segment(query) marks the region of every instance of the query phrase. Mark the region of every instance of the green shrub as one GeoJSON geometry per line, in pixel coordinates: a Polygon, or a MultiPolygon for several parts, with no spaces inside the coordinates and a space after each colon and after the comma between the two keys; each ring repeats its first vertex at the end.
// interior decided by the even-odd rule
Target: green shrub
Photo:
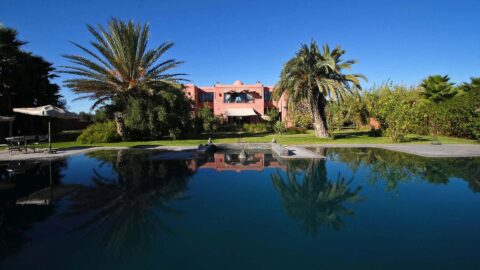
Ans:
{"type": "Polygon", "coordinates": [[[421,126],[419,123],[423,117],[423,115],[419,116],[419,107],[422,103],[418,102],[418,92],[416,92],[414,88],[409,88],[402,86],[395,86],[391,84],[385,84],[377,88],[370,94],[370,98],[374,100],[370,105],[369,111],[371,115],[379,120],[385,132],[384,134],[393,142],[401,142],[407,133],[411,132],[416,133],[416,127],[421,126]]]}
{"type": "Polygon", "coordinates": [[[448,95],[443,95],[442,98],[436,98],[434,102],[425,97],[425,87],[406,87],[389,83],[383,84],[364,94],[361,101],[365,103],[369,116],[374,117],[380,121],[383,130],[383,134],[387,136],[394,142],[400,142],[406,134],[411,133],[425,135],[427,134],[452,136],[473,139],[478,139],[480,136],[480,79],[472,78],[472,82],[464,84],[451,91],[458,93],[453,97],[449,94],[451,90],[445,91],[448,95]]]}
{"type": "Polygon", "coordinates": [[[201,123],[201,130],[207,132],[213,132],[217,131],[220,125],[221,120],[218,116],[214,116],[213,111],[211,108],[206,105],[204,107],[199,110],[198,109],[197,116],[198,122],[201,123]]]}
{"type": "Polygon", "coordinates": [[[120,141],[120,137],[116,131],[116,124],[112,120],[108,122],[101,122],[93,124],[89,126],[81,133],[77,139],[77,142],[83,144],[96,143],[100,143],[113,142],[120,141]]]}
{"type": "Polygon", "coordinates": [[[160,139],[165,136],[176,138],[188,132],[191,125],[191,105],[183,93],[174,91],[170,92],[165,91],[152,96],[141,98],[130,98],[125,113],[125,125],[127,132],[128,139],[160,139]]]}
{"type": "Polygon", "coordinates": [[[278,134],[282,134],[286,132],[287,130],[283,122],[279,121],[278,121],[274,124],[273,128],[274,132],[278,134]]]}
{"type": "Polygon", "coordinates": [[[267,111],[265,115],[266,116],[265,126],[267,130],[265,131],[271,132],[273,131],[273,127],[278,119],[279,121],[280,114],[278,110],[279,109],[273,108],[268,110],[267,111]]]}
{"type": "Polygon", "coordinates": [[[470,93],[469,94],[459,95],[449,100],[439,103],[435,112],[436,125],[439,133],[444,135],[474,139],[480,139],[480,94],[470,93]]]}
{"type": "Polygon", "coordinates": [[[253,123],[251,124],[247,123],[243,125],[243,131],[249,132],[252,133],[267,132],[268,130],[267,124],[265,123],[253,123]]]}
{"type": "Polygon", "coordinates": [[[293,105],[294,104],[289,104],[288,116],[287,115],[288,119],[294,126],[303,128],[307,129],[312,127],[313,125],[313,118],[309,105],[307,101],[303,101],[293,105]]]}

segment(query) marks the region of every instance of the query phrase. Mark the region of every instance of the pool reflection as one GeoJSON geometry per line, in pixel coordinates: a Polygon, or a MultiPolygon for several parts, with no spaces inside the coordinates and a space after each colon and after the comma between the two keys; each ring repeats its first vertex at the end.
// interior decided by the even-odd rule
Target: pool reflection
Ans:
{"type": "Polygon", "coordinates": [[[316,236],[318,230],[322,226],[336,230],[340,230],[345,225],[340,216],[353,215],[353,211],[346,207],[344,203],[351,202],[358,202],[361,198],[359,194],[362,186],[351,187],[353,178],[347,179],[339,173],[336,180],[328,179],[327,174],[326,160],[303,160],[289,162],[286,176],[284,179],[278,171],[271,175],[272,181],[275,188],[281,196],[283,207],[288,215],[292,218],[300,222],[302,231],[309,236],[316,236]],[[297,176],[300,171],[303,175],[299,180],[297,176]]]}
{"type": "MultiPolygon", "coordinates": [[[[50,162],[14,162],[0,163],[0,261],[2,267],[15,269],[48,268],[77,266],[82,269],[93,265],[98,268],[131,269],[139,262],[154,268],[182,269],[182,263],[209,265],[212,257],[223,267],[238,258],[248,259],[246,264],[238,263],[239,268],[264,264],[291,269],[301,257],[306,268],[333,268],[338,263],[328,258],[341,258],[342,267],[365,259],[364,269],[372,269],[367,262],[377,260],[381,268],[390,268],[397,258],[410,256],[433,269],[449,259],[448,254],[470,258],[480,237],[473,228],[478,227],[478,195],[471,192],[480,192],[480,159],[430,159],[377,149],[323,149],[316,149],[326,156],[327,160],[277,160],[270,152],[254,151],[236,151],[218,152],[206,157],[193,159],[188,155],[175,155],[179,160],[167,160],[165,152],[150,150],[99,151],[50,162]],[[448,253],[436,248],[442,243],[453,243],[454,247],[448,253]],[[44,260],[45,254],[57,254],[55,260],[44,260]],[[422,251],[437,255],[434,259],[423,256],[422,251]],[[390,251],[393,244],[398,246],[399,255],[390,251]],[[350,256],[340,257],[347,252],[356,258],[354,262],[350,256]],[[267,257],[263,257],[261,250],[268,250],[267,257]],[[94,256],[92,264],[84,260],[94,256]],[[423,246],[411,245],[419,241],[423,246]],[[463,179],[453,183],[452,178],[463,179]],[[187,263],[184,258],[194,258],[187,263]],[[210,249],[222,255],[212,254],[210,249]]],[[[471,266],[468,260],[462,260],[463,265],[471,266]]]]}
{"type": "Polygon", "coordinates": [[[369,170],[369,178],[372,183],[385,182],[386,189],[390,191],[396,191],[399,184],[414,181],[426,181],[433,184],[448,184],[451,178],[459,178],[467,182],[470,189],[474,192],[480,192],[480,158],[428,158],[397,152],[380,149],[370,148],[319,148],[312,149],[327,156],[329,160],[342,162],[350,167],[354,172],[363,166],[369,170]]]}
{"type": "Polygon", "coordinates": [[[55,208],[52,202],[53,192],[54,187],[58,186],[59,182],[63,175],[62,171],[68,168],[65,160],[55,162],[43,161],[17,161],[5,162],[0,164],[0,261],[16,254],[29,242],[29,238],[26,234],[32,227],[35,223],[43,221],[49,216],[55,213],[55,208]]]}
{"type": "Polygon", "coordinates": [[[87,154],[99,161],[101,166],[108,164],[112,166],[113,172],[107,175],[102,175],[94,169],[93,175],[91,180],[95,185],[83,187],[71,197],[72,203],[69,209],[65,215],[79,215],[94,212],[94,214],[71,231],[79,231],[84,230],[90,233],[102,233],[101,244],[107,253],[119,258],[148,249],[151,245],[151,235],[157,235],[163,233],[172,234],[175,230],[162,221],[162,215],[180,215],[184,213],[168,206],[170,201],[188,199],[184,195],[189,179],[192,174],[187,161],[159,161],[154,158],[156,152],[150,151],[101,151],[87,154]]]}

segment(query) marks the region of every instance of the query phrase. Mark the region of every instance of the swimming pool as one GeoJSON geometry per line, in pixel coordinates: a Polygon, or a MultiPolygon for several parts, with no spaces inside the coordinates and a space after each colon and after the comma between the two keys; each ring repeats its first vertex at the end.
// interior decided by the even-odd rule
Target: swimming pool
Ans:
{"type": "Polygon", "coordinates": [[[53,161],[0,162],[0,258],[2,269],[293,269],[480,269],[480,158],[431,159],[378,149],[320,148],[315,150],[328,158],[324,160],[278,160],[269,152],[247,151],[245,156],[236,151],[219,152],[198,159],[191,155],[175,155],[153,150],[98,151],[53,161]]]}

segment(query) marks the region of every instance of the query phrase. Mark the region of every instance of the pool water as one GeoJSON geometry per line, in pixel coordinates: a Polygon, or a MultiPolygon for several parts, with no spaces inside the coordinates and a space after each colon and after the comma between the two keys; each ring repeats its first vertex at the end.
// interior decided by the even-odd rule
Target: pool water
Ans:
{"type": "Polygon", "coordinates": [[[194,159],[185,155],[177,155],[173,161],[163,152],[148,150],[99,151],[55,161],[0,162],[0,268],[5,269],[480,269],[480,158],[430,159],[378,149],[316,148],[327,160],[305,160],[279,161],[268,152],[247,152],[245,157],[238,152],[218,152],[207,157],[194,159]]]}

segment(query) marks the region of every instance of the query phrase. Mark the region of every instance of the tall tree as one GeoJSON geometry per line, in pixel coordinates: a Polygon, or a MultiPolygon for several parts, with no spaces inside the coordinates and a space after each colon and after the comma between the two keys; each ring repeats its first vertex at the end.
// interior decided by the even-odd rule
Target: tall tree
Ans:
{"type": "Polygon", "coordinates": [[[123,118],[122,112],[124,112],[129,98],[136,98],[155,94],[161,91],[180,91],[180,85],[182,73],[166,73],[183,62],[172,59],[159,62],[160,57],[173,46],[173,42],[165,42],[153,49],[147,49],[149,37],[149,24],[139,25],[132,21],[126,22],[113,18],[109,21],[107,29],[100,25],[96,29],[88,24],[87,28],[96,40],[90,43],[96,51],[91,50],[76,43],[72,43],[84,52],[88,57],[73,55],[64,55],[73,65],[64,67],[63,72],[76,76],[76,78],[66,80],[65,85],[75,93],[81,95],[78,99],[87,99],[94,100],[92,109],[102,105],[108,104],[115,113],[115,119],[119,135],[125,137],[123,118]]]}
{"type": "Polygon", "coordinates": [[[427,121],[432,130],[432,134],[434,137],[435,144],[439,144],[437,136],[438,136],[438,129],[441,124],[441,120],[439,116],[440,105],[438,104],[444,101],[450,99],[455,96],[458,92],[457,88],[453,86],[454,84],[449,81],[450,79],[448,75],[443,76],[439,75],[431,75],[422,81],[421,86],[420,95],[431,103],[426,112],[428,116],[427,121]]]}
{"type": "Polygon", "coordinates": [[[450,79],[448,75],[443,76],[439,75],[432,75],[423,80],[421,84],[421,95],[426,99],[431,101],[435,103],[439,103],[440,102],[451,98],[457,94],[457,89],[453,86],[454,84],[449,81],[450,79]]]}
{"type": "Polygon", "coordinates": [[[327,104],[328,100],[337,101],[341,101],[345,95],[352,94],[354,90],[361,89],[359,78],[367,79],[365,76],[358,74],[343,74],[343,69],[349,69],[356,61],[352,60],[344,61],[341,58],[345,51],[338,46],[332,51],[326,43],[321,51],[314,40],[309,45],[303,44],[294,57],[285,64],[281,73],[280,79],[274,90],[274,99],[278,100],[285,92],[292,103],[297,104],[303,101],[308,101],[311,113],[313,117],[313,124],[315,131],[315,136],[325,138],[329,137],[325,108],[327,104]]]}
{"type": "Polygon", "coordinates": [[[17,39],[17,32],[13,29],[5,27],[0,25],[0,114],[12,114],[12,107],[24,107],[45,105],[49,104],[62,107],[65,103],[62,97],[59,93],[60,89],[56,84],[50,82],[55,77],[53,65],[42,58],[21,50],[21,46],[27,43],[17,39]]]}

